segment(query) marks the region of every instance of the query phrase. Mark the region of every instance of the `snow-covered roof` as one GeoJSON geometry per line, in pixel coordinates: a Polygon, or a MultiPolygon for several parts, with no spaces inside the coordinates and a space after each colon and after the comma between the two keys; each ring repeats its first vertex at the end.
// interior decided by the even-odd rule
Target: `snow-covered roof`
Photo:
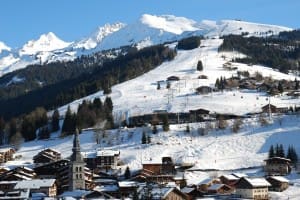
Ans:
{"type": "Polygon", "coordinates": [[[95,155],[100,156],[115,156],[120,154],[120,152],[119,151],[109,150],[97,150],[97,154],[95,155]]]}
{"type": "Polygon", "coordinates": [[[72,191],[67,191],[61,194],[60,197],[73,197],[77,198],[76,197],[80,198],[85,195],[90,193],[90,191],[82,190],[76,190],[72,191]]]}
{"type": "Polygon", "coordinates": [[[195,191],[195,188],[189,187],[185,187],[181,189],[181,193],[182,192],[187,194],[193,191],[194,189],[195,191]]]}
{"type": "Polygon", "coordinates": [[[14,188],[15,189],[38,189],[44,187],[52,187],[55,182],[55,179],[35,179],[33,180],[26,180],[17,182],[17,183],[14,188]]]}
{"type": "Polygon", "coordinates": [[[8,151],[14,148],[6,147],[8,148],[0,148],[0,153],[3,153],[8,151]]]}
{"type": "Polygon", "coordinates": [[[114,192],[119,190],[119,187],[116,185],[102,185],[101,186],[97,186],[93,189],[96,191],[105,192],[114,192]]]}
{"type": "Polygon", "coordinates": [[[254,187],[268,186],[272,186],[271,185],[266,179],[262,178],[250,178],[252,179],[248,178],[246,178],[244,179],[254,187]]]}
{"type": "Polygon", "coordinates": [[[226,174],[228,175],[221,175],[224,177],[229,180],[236,180],[240,179],[236,176],[231,174],[226,174]]]}
{"type": "Polygon", "coordinates": [[[232,173],[232,175],[238,178],[247,177],[249,176],[247,174],[239,173],[232,173]]]}
{"type": "Polygon", "coordinates": [[[289,180],[284,177],[280,176],[273,176],[268,178],[271,178],[278,181],[283,182],[287,182],[288,184],[289,180]]]}
{"type": "Polygon", "coordinates": [[[208,189],[209,190],[216,190],[222,187],[223,186],[225,185],[223,184],[215,184],[211,185],[208,189]]]}
{"type": "Polygon", "coordinates": [[[120,181],[119,183],[118,181],[119,187],[137,187],[138,186],[137,182],[133,181],[120,181]]]}
{"type": "Polygon", "coordinates": [[[153,198],[163,198],[167,196],[174,188],[162,187],[163,188],[156,187],[152,189],[151,193],[153,198]]]}

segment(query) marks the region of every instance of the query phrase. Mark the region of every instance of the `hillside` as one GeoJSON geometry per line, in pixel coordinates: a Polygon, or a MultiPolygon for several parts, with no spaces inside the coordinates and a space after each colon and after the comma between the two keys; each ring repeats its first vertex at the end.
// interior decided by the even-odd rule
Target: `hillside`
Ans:
{"type": "MultiPolygon", "coordinates": [[[[1,73],[18,68],[22,62],[34,64],[27,68],[3,75],[0,84],[4,92],[10,87],[24,86],[32,73],[37,74],[42,79],[33,79],[31,83],[39,84],[29,91],[21,87],[21,95],[11,94],[13,97],[0,101],[1,114],[11,117],[33,110],[37,106],[44,106],[48,109],[59,108],[61,126],[68,107],[74,112],[78,111],[78,106],[85,100],[92,102],[95,98],[105,99],[111,97],[113,104],[113,114],[115,129],[107,130],[99,130],[100,124],[83,130],[79,137],[83,156],[98,148],[120,151],[119,175],[123,174],[127,165],[134,174],[141,169],[143,163],[159,161],[162,156],[171,156],[177,165],[193,166],[183,174],[189,185],[196,184],[206,179],[233,172],[244,173],[250,176],[263,176],[263,166],[271,145],[282,144],[286,151],[291,144],[300,156],[299,91],[298,76],[294,73],[283,73],[260,62],[240,62],[250,57],[257,58],[244,49],[232,48],[229,42],[228,48],[219,49],[230,36],[223,36],[230,34],[240,34],[246,37],[240,40],[250,41],[253,37],[263,43],[269,36],[275,40],[270,47],[275,46],[277,34],[282,31],[289,31],[289,28],[277,26],[251,23],[237,20],[225,20],[218,22],[208,21],[196,22],[190,19],[168,15],[154,16],[145,14],[133,24],[125,25],[120,23],[99,28],[91,37],[84,38],[77,43],[66,43],[51,33],[40,38],[43,42],[32,41],[24,45],[22,59],[15,55],[9,47],[1,47],[3,52],[18,60],[15,64],[0,68],[1,73]],[[189,113],[200,109],[208,110],[209,115],[196,122],[178,120],[170,125],[170,130],[166,132],[161,125],[157,125],[159,131],[154,134],[149,121],[139,127],[129,123],[131,118],[160,113],[189,113]],[[178,47],[181,39],[190,36],[201,36],[200,46],[187,50],[178,47]],[[152,140],[148,144],[141,144],[143,131],[152,140]],[[285,112],[270,115],[271,105],[285,112]],[[232,127],[240,119],[240,129],[234,132],[232,127]],[[231,116],[224,123],[224,127],[219,126],[224,116],[231,116]],[[204,88],[209,91],[199,92],[199,88],[204,88]],[[217,80],[221,81],[222,88],[218,87],[217,80]],[[269,106],[267,111],[262,112],[265,105],[269,106]],[[202,70],[197,69],[201,60],[202,70]],[[58,58],[65,61],[52,62],[58,58]],[[38,59],[45,63],[39,66],[38,59]],[[35,58],[37,54],[47,56],[35,58]],[[59,77],[47,77],[54,74],[59,77]],[[48,54],[53,59],[50,63],[48,54]],[[125,50],[118,49],[121,45],[125,50]],[[48,69],[44,75],[43,69],[48,69]],[[124,126],[125,120],[129,126],[124,126]],[[62,67],[66,71],[60,71],[62,67]],[[96,143],[97,138],[100,142],[96,143]]],[[[18,148],[15,161],[9,161],[4,165],[9,167],[20,166],[32,166],[33,162],[32,157],[38,152],[46,148],[52,148],[62,153],[62,158],[68,158],[72,153],[73,136],[62,134],[60,130],[52,133],[49,139],[15,143],[18,148]]],[[[281,199],[285,198],[296,199],[300,196],[300,177],[294,169],[287,177],[291,184],[288,190],[281,193],[274,192],[270,193],[271,197],[281,199]]],[[[54,112],[49,110],[48,117],[54,112]]],[[[2,56],[0,63],[6,58],[2,56]]],[[[44,114],[47,123],[46,110],[44,114]]],[[[292,49],[297,47],[295,43],[292,49]]]]}
{"type": "MultiPolygon", "coordinates": [[[[187,112],[191,110],[200,108],[209,110],[213,113],[227,113],[239,115],[250,113],[260,112],[262,106],[266,105],[269,101],[268,96],[265,92],[258,92],[254,90],[239,90],[235,89],[224,92],[220,91],[211,93],[204,95],[196,95],[196,88],[200,86],[209,86],[214,87],[217,78],[224,77],[229,78],[237,75],[237,71],[247,71],[251,74],[259,72],[264,76],[280,80],[282,79],[294,81],[295,76],[281,73],[270,68],[259,65],[254,65],[250,66],[246,64],[236,63],[232,63],[236,70],[229,70],[223,67],[224,64],[232,60],[233,57],[242,57],[243,55],[236,52],[218,52],[218,48],[222,43],[222,39],[207,39],[201,41],[201,47],[191,50],[180,50],[174,60],[164,63],[148,73],[134,79],[112,87],[112,92],[111,96],[114,103],[114,111],[116,119],[124,118],[124,116],[133,116],[151,113],[155,110],[164,110],[175,113],[180,112],[187,112]],[[166,81],[169,76],[178,76],[181,80],[171,82],[171,88],[166,90],[166,81]],[[197,71],[196,66],[200,59],[204,64],[203,71],[197,71]],[[208,79],[199,79],[198,75],[206,75],[208,79]],[[161,89],[157,91],[157,82],[161,81],[161,89]]],[[[283,95],[271,96],[271,104],[281,107],[285,107],[294,106],[299,104],[299,99],[283,95]]],[[[78,104],[82,99],[79,99],[72,103],[68,104],[75,112],[78,104]]],[[[92,99],[96,97],[104,97],[101,91],[83,99],[92,99]]],[[[65,111],[67,106],[60,108],[62,114],[65,111]]]]}

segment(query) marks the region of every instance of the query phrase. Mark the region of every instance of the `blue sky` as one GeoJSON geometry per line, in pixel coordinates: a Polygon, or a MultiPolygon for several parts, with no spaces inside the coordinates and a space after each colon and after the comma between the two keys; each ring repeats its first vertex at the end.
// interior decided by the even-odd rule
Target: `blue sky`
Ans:
{"type": "Polygon", "coordinates": [[[106,23],[122,22],[127,23],[131,23],[138,19],[144,13],[159,15],[164,14],[172,14],[178,16],[182,16],[193,19],[197,21],[204,19],[218,20],[223,19],[240,19],[247,21],[281,25],[287,26],[293,28],[300,28],[300,13],[299,15],[300,4],[300,0],[198,0],[4,0],[0,2],[0,40],[12,47],[17,47],[21,46],[27,41],[31,39],[36,39],[42,34],[52,31],[59,37],[66,41],[71,41],[80,39],[88,35],[95,30],[97,26],[102,26],[106,23]]]}

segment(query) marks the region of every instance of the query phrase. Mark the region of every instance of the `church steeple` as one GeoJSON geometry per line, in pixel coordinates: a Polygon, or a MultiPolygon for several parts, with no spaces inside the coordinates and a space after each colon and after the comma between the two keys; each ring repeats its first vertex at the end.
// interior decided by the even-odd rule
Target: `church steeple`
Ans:
{"type": "Polygon", "coordinates": [[[82,162],[83,162],[83,160],[80,150],[79,134],[79,130],[77,128],[74,135],[73,144],[72,152],[73,152],[71,157],[71,161],[82,162]]]}
{"type": "Polygon", "coordinates": [[[79,133],[78,129],[76,129],[76,131],[74,135],[72,152],[70,164],[69,175],[69,190],[72,191],[78,189],[85,189],[85,172],[84,167],[85,169],[85,164],[82,157],[80,150],[79,133]]]}

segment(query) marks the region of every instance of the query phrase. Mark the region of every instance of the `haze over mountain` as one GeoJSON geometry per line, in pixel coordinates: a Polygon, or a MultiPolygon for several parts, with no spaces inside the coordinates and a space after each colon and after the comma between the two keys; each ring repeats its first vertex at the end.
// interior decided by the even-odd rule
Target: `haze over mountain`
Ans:
{"type": "Polygon", "coordinates": [[[0,76],[18,69],[23,68],[30,64],[36,64],[57,61],[63,61],[72,60],[81,55],[86,55],[98,51],[129,45],[134,45],[140,48],[156,44],[173,41],[191,35],[202,35],[212,37],[220,36],[230,34],[239,34],[247,32],[251,35],[262,36],[276,34],[282,31],[292,30],[286,27],[253,23],[236,20],[222,20],[218,22],[206,20],[199,22],[182,17],[178,17],[171,15],[165,15],[159,16],[144,14],[134,23],[126,25],[122,23],[108,24],[102,27],[98,27],[91,35],[78,41],[68,42],[64,41],[51,32],[42,35],[36,40],[30,40],[20,48],[12,49],[0,41],[0,76]]]}

